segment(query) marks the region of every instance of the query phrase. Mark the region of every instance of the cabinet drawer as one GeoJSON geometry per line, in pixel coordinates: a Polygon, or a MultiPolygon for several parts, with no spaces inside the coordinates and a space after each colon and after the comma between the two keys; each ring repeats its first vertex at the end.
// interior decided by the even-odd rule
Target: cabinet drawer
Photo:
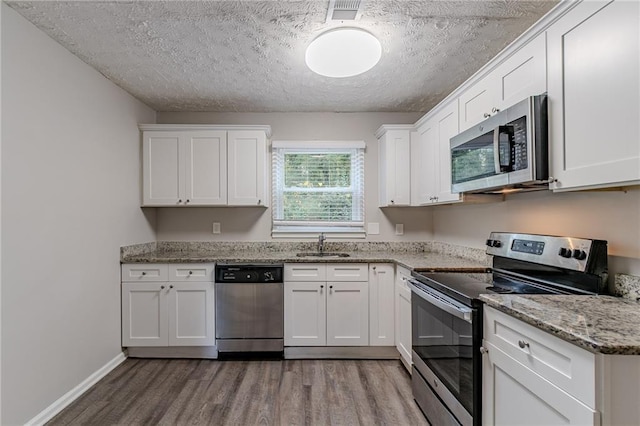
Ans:
{"type": "Polygon", "coordinates": [[[169,265],[169,281],[191,281],[210,282],[214,281],[213,272],[214,268],[214,264],[210,263],[197,263],[195,264],[181,264],[169,265]]]}
{"type": "Polygon", "coordinates": [[[327,265],[327,281],[354,281],[352,282],[368,281],[368,264],[364,263],[360,264],[351,264],[345,263],[343,264],[333,264],[327,265]]]}
{"type": "Polygon", "coordinates": [[[304,263],[300,263],[298,264],[285,264],[284,269],[284,281],[327,281],[327,271],[326,264],[304,263]]]}
{"type": "Polygon", "coordinates": [[[491,343],[516,360],[553,384],[578,399],[591,408],[595,408],[595,390],[597,386],[595,374],[595,355],[587,351],[490,307],[485,306],[484,313],[484,339],[491,343]]]}
{"type": "Polygon", "coordinates": [[[123,264],[121,268],[122,274],[121,278],[123,282],[138,282],[145,281],[149,282],[158,281],[168,281],[168,265],[164,264],[147,264],[141,263],[139,264],[123,264]]]}

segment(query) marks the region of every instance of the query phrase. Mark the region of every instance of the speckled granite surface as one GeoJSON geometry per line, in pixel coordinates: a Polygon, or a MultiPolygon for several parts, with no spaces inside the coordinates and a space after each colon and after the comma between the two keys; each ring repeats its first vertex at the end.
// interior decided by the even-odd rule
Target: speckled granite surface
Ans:
{"type": "Polygon", "coordinates": [[[480,299],[489,305],[523,321],[557,336],[562,339],[593,352],[607,354],[640,355],[640,302],[611,296],[557,295],[481,295],[480,299]]]}
{"type": "Polygon", "coordinates": [[[636,301],[640,301],[640,277],[620,273],[615,276],[614,288],[613,291],[615,295],[628,299],[636,301]]]}
{"type": "Polygon", "coordinates": [[[234,262],[292,263],[309,262],[334,263],[359,263],[392,262],[411,269],[419,268],[443,270],[464,270],[470,272],[479,272],[490,266],[490,258],[481,250],[449,245],[413,242],[405,243],[367,243],[333,242],[325,243],[325,252],[349,253],[349,257],[297,257],[298,252],[315,252],[316,248],[315,243],[265,242],[214,243],[210,242],[158,242],[154,250],[145,251],[141,248],[134,250],[123,247],[121,259],[122,263],[147,263],[234,262]]]}

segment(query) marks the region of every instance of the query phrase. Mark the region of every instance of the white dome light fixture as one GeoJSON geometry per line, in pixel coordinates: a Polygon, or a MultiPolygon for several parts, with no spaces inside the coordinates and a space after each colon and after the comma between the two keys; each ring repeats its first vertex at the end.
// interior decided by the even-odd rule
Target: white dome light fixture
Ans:
{"type": "Polygon", "coordinates": [[[336,78],[350,77],[364,73],[374,67],[380,61],[382,48],[378,39],[367,31],[355,28],[337,28],[321,34],[311,42],[306,51],[305,60],[308,67],[316,73],[324,76],[336,78]]]}

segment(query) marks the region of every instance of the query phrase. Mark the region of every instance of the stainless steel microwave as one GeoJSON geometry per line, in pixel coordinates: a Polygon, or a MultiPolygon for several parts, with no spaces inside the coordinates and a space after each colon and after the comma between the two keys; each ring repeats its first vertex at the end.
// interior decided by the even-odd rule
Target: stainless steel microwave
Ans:
{"type": "Polygon", "coordinates": [[[547,107],[547,95],[544,94],[530,97],[488,118],[482,122],[450,139],[451,159],[452,191],[456,193],[465,192],[503,192],[514,189],[548,189],[549,177],[547,107]]]}

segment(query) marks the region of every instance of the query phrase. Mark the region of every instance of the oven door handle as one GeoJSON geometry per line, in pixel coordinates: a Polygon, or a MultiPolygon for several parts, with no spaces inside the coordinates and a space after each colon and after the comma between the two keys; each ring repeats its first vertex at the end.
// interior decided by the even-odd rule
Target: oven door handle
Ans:
{"type": "Polygon", "coordinates": [[[448,313],[460,319],[470,323],[472,322],[471,316],[472,312],[471,308],[461,306],[457,306],[442,301],[419,288],[411,280],[408,280],[412,292],[427,302],[448,313]]]}

